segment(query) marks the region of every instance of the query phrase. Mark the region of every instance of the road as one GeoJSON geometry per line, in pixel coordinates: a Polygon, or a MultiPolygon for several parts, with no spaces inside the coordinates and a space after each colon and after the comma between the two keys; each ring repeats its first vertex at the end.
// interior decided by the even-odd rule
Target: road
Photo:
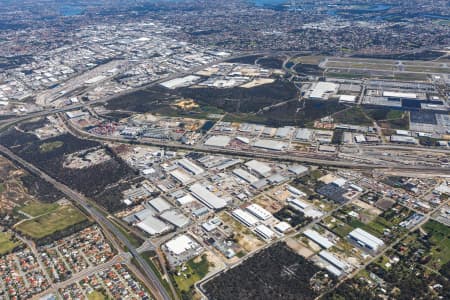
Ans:
{"type": "Polygon", "coordinates": [[[73,190],[61,183],[57,181],[26,161],[19,157],[3,146],[0,146],[0,153],[9,159],[21,165],[24,169],[48,182],[63,193],[86,211],[105,231],[110,233],[126,247],[144,274],[149,279],[149,283],[152,287],[152,292],[157,299],[169,300],[173,299],[169,295],[157,276],[143,258],[139,254],[135,248],[130,242],[102,213],[89,203],[89,200],[82,195],[73,190]]]}

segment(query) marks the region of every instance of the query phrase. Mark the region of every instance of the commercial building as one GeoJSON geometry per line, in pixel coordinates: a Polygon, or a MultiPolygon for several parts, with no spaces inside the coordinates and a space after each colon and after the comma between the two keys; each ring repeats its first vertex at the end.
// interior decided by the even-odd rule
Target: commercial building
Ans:
{"type": "Polygon", "coordinates": [[[211,192],[206,188],[202,185],[198,183],[194,183],[190,188],[190,190],[195,198],[196,198],[200,201],[207,206],[212,209],[218,210],[224,208],[227,204],[227,203],[224,199],[220,198],[211,192]]]}
{"type": "Polygon", "coordinates": [[[349,233],[348,237],[357,244],[363,248],[371,251],[376,252],[382,247],[384,246],[384,242],[380,239],[365,231],[360,228],[356,228],[351,232],[349,233]]]}

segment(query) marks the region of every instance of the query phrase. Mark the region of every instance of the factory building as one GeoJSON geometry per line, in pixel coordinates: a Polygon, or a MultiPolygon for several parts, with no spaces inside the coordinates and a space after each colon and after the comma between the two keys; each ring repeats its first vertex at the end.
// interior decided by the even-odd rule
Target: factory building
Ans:
{"type": "Polygon", "coordinates": [[[261,237],[266,240],[270,240],[274,237],[276,236],[274,232],[266,226],[264,225],[259,225],[255,228],[255,232],[261,237]]]}
{"type": "Polygon", "coordinates": [[[304,231],[304,235],[319,245],[323,248],[328,249],[330,248],[335,245],[331,242],[325,237],[320,234],[316,231],[311,229],[308,229],[304,231]]]}
{"type": "Polygon", "coordinates": [[[186,170],[194,175],[199,175],[203,173],[204,173],[204,171],[201,167],[190,161],[186,158],[183,158],[179,160],[178,159],[177,163],[186,170]]]}
{"type": "Polygon", "coordinates": [[[258,223],[258,219],[249,213],[241,209],[236,209],[232,212],[232,216],[238,220],[240,222],[249,227],[251,227],[257,224],[258,223]]]}
{"type": "Polygon", "coordinates": [[[266,220],[272,217],[272,214],[258,204],[252,204],[245,208],[250,212],[250,213],[262,220],[266,220]]]}
{"type": "Polygon", "coordinates": [[[384,242],[380,239],[365,231],[360,228],[356,228],[351,232],[349,233],[348,237],[358,245],[365,249],[366,249],[373,252],[377,252],[380,248],[384,246],[384,242]]]}
{"type": "Polygon", "coordinates": [[[252,160],[245,163],[245,166],[251,170],[253,172],[263,177],[265,177],[269,176],[272,170],[270,166],[265,163],[256,160],[252,160]]]}
{"type": "Polygon", "coordinates": [[[233,171],[232,173],[240,178],[250,184],[255,182],[259,180],[257,177],[242,169],[242,168],[238,168],[234,170],[233,171]]]}
{"type": "Polygon", "coordinates": [[[194,183],[190,188],[190,190],[194,197],[210,208],[213,209],[218,210],[224,208],[227,204],[227,202],[223,199],[218,197],[207,189],[202,185],[198,183],[194,183]]]}

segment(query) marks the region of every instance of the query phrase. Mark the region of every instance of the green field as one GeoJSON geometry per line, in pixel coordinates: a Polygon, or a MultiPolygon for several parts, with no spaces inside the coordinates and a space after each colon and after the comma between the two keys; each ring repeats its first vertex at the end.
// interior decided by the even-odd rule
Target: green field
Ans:
{"type": "Polygon", "coordinates": [[[344,110],[341,111],[336,113],[332,116],[335,122],[340,123],[355,125],[367,126],[371,126],[372,125],[372,121],[368,118],[364,111],[359,107],[351,107],[351,108],[344,110]]]}
{"type": "Polygon", "coordinates": [[[19,231],[33,238],[38,239],[48,236],[58,231],[62,230],[86,220],[86,216],[83,214],[76,208],[70,205],[63,205],[65,206],[60,206],[55,210],[49,213],[31,220],[27,220],[19,224],[16,228],[19,231]]]}
{"type": "Polygon", "coordinates": [[[101,291],[93,291],[87,295],[88,299],[89,300],[105,300],[109,298],[101,291]]]}
{"type": "Polygon", "coordinates": [[[33,202],[31,203],[26,205],[19,210],[33,217],[36,217],[45,214],[50,213],[58,209],[59,205],[55,203],[51,204],[42,203],[38,202],[33,202]]]}
{"type": "Polygon", "coordinates": [[[9,233],[4,232],[0,232],[0,255],[3,255],[9,253],[16,247],[20,245],[21,243],[12,239],[12,235],[9,233]]]}
{"type": "Polygon", "coordinates": [[[450,228],[438,222],[431,220],[424,225],[423,228],[430,237],[428,238],[432,245],[430,253],[432,257],[429,265],[433,267],[437,266],[439,268],[443,265],[450,261],[450,228]]]}
{"type": "Polygon", "coordinates": [[[186,270],[182,271],[179,267],[180,276],[175,275],[174,278],[179,290],[182,292],[189,292],[195,283],[203,278],[208,272],[209,267],[209,263],[206,255],[202,255],[200,261],[196,262],[198,258],[191,259],[185,264],[186,270]]]}
{"type": "Polygon", "coordinates": [[[54,150],[63,146],[65,144],[61,141],[53,141],[55,142],[44,143],[39,146],[39,151],[42,153],[46,153],[54,150]]]}

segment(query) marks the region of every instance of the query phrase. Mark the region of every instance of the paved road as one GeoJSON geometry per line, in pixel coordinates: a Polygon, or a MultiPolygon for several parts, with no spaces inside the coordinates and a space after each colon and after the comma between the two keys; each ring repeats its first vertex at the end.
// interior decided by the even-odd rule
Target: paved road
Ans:
{"type": "Polygon", "coordinates": [[[150,281],[149,282],[153,287],[152,292],[157,299],[170,300],[171,299],[158,277],[144,259],[139,254],[130,242],[102,213],[90,204],[87,198],[54,179],[26,161],[19,157],[3,146],[0,146],[0,153],[11,160],[21,165],[25,169],[52,184],[56,188],[65,194],[68,198],[73,200],[80,206],[99,224],[107,231],[113,234],[129,251],[143,272],[150,281]]]}

